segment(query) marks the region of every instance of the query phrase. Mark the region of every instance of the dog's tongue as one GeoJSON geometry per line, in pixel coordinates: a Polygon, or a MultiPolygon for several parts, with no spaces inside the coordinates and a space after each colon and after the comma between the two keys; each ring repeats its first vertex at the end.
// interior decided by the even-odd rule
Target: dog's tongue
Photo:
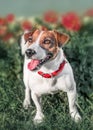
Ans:
{"type": "Polygon", "coordinates": [[[28,63],[28,69],[30,70],[34,70],[36,68],[40,61],[35,59],[33,60],[32,58],[31,62],[28,63]]]}

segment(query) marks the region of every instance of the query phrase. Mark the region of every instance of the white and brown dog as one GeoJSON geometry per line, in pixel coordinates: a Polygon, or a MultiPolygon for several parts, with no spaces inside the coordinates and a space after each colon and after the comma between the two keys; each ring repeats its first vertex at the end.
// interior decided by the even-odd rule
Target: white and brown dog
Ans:
{"type": "Polygon", "coordinates": [[[77,97],[76,88],[76,84],[74,78],[72,69],[69,63],[64,55],[63,51],[61,47],[63,45],[68,42],[69,38],[70,37],[66,34],[62,33],[62,34],[56,31],[42,30],[44,31],[40,30],[37,29],[33,31],[28,31],[23,34],[21,38],[21,50],[23,55],[25,55],[24,64],[24,70],[23,74],[24,74],[23,80],[24,78],[25,90],[25,97],[24,102],[23,104],[24,108],[28,108],[30,104],[30,93],[36,107],[36,114],[34,120],[34,122],[38,123],[43,121],[44,116],[42,111],[41,104],[41,95],[46,94],[51,94],[56,92],[60,90],[62,90],[67,93],[69,103],[69,107],[70,113],[72,118],[77,122],[81,119],[80,115],[76,107],[76,95],[77,97]]]}

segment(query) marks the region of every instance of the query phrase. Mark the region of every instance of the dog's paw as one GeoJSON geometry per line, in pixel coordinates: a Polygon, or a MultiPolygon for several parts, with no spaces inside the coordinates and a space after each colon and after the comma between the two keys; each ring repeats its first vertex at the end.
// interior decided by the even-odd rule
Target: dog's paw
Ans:
{"type": "Polygon", "coordinates": [[[24,110],[25,109],[29,109],[27,108],[31,107],[30,101],[25,99],[23,103],[24,110]]]}
{"type": "Polygon", "coordinates": [[[72,119],[77,123],[81,121],[81,117],[79,113],[76,111],[77,112],[72,112],[71,115],[72,119]]]}
{"type": "Polygon", "coordinates": [[[36,115],[33,121],[34,121],[34,124],[39,124],[43,122],[44,118],[44,117],[43,113],[38,113],[40,114],[36,114],[36,115]]]}

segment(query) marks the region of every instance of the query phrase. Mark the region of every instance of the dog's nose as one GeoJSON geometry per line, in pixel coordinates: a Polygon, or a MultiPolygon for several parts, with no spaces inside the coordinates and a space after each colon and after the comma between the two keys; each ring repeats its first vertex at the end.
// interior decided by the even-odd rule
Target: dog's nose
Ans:
{"type": "Polygon", "coordinates": [[[26,53],[27,57],[29,57],[29,59],[32,55],[36,54],[35,50],[31,49],[27,49],[25,53],[26,53]]]}

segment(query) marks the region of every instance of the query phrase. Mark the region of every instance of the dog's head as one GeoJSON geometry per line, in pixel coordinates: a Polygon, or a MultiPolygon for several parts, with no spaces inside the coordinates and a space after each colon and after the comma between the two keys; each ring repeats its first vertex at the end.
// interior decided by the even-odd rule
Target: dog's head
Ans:
{"type": "Polygon", "coordinates": [[[25,54],[28,59],[32,59],[30,64],[31,70],[35,70],[39,68],[42,65],[48,61],[54,59],[57,55],[59,51],[59,48],[68,42],[69,38],[69,36],[68,35],[64,33],[60,33],[56,31],[44,30],[43,31],[41,30],[35,29],[37,30],[29,31],[25,32],[22,36],[21,41],[21,47],[22,53],[24,56],[25,54]]]}

